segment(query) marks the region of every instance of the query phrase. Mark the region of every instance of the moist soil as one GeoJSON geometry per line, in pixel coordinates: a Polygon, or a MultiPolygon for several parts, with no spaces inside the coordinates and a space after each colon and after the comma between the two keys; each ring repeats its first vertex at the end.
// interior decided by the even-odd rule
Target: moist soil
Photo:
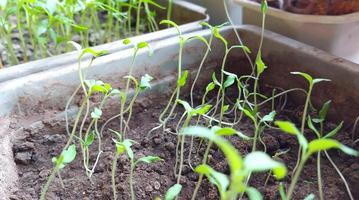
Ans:
{"type": "MultiPolygon", "coordinates": [[[[136,168],[134,178],[136,199],[154,199],[158,197],[163,197],[168,188],[177,183],[174,175],[175,155],[177,136],[170,133],[163,133],[162,129],[156,130],[146,137],[147,133],[154,127],[158,125],[158,117],[167,102],[167,97],[148,97],[139,101],[134,107],[133,117],[129,125],[130,129],[126,137],[139,142],[133,146],[136,158],[148,155],[156,155],[161,157],[164,161],[153,164],[141,164],[136,168]]],[[[40,191],[50,173],[53,166],[51,158],[59,155],[68,137],[66,132],[64,119],[51,119],[47,118],[17,132],[13,140],[13,151],[19,177],[18,190],[12,195],[11,200],[30,200],[39,198],[40,191]]],[[[79,152],[75,160],[61,171],[61,178],[65,187],[61,187],[61,180],[57,177],[49,188],[47,199],[62,199],[67,200],[90,199],[112,199],[111,176],[111,166],[115,150],[113,140],[114,136],[108,129],[103,136],[103,153],[91,180],[86,176],[79,152]]],[[[289,169],[289,174],[283,181],[287,187],[290,182],[291,172],[296,163],[298,145],[295,137],[283,133],[274,129],[266,129],[262,135],[268,154],[272,155],[289,149],[288,153],[280,156],[280,160],[284,161],[289,169]]],[[[334,150],[328,152],[347,180],[355,199],[359,199],[359,169],[359,158],[354,158],[334,150]]],[[[344,185],[335,170],[322,153],[322,174],[325,199],[349,199],[344,185]]],[[[293,199],[303,199],[308,195],[312,193],[318,196],[317,188],[316,155],[309,159],[298,182],[293,199]]],[[[278,182],[271,176],[265,186],[268,173],[253,174],[249,184],[259,189],[266,199],[280,199],[278,189],[278,182]]],[[[130,199],[128,180],[130,167],[128,158],[124,155],[119,158],[117,168],[116,183],[119,199],[130,199]]],[[[179,199],[191,199],[192,193],[198,177],[192,170],[186,158],[181,181],[183,188],[179,199]]],[[[209,156],[209,164],[217,170],[229,174],[229,168],[219,148],[213,147],[209,156]]],[[[280,111],[275,119],[290,120],[299,124],[302,108],[287,104],[286,108],[280,111]]],[[[206,180],[204,180],[196,199],[219,199],[217,189],[206,180]]],[[[206,144],[195,138],[192,154],[191,166],[196,166],[201,163],[206,144]]],[[[250,152],[252,144],[248,141],[244,141],[236,137],[228,138],[237,149],[244,155],[250,152]]],[[[358,143],[354,146],[350,134],[344,131],[340,131],[335,138],[341,142],[358,150],[358,143]]],[[[248,135],[252,135],[254,128],[249,119],[244,119],[235,128],[248,135]]],[[[182,108],[177,108],[177,116],[169,122],[168,127],[173,133],[180,116],[183,112],[182,108]]],[[[116,109],[110,107],[104,110],[104,119],[108,119],[116,109]]],[[[92,146],[91,160],[95,160],[97,153],[96,140],[92,146]]],[[[108,128],[119,130],[119,123],[115,120],[109,124],[108,128]]],[[[187,138],[185,146],[185,157],[189,154],[190,138],[187,138]]],[[[325,130],[332,130],[336,126],[331,123],[327,123],[325,130]]],[[[306,137],[314,140],[313,134],[307,130],[306,137]]],[[[223,119],[230,122],[233,117],[230,113],[223,119]]],[[[270,112],[270,109],[264,108],[263,113],[270,112]]],[[[263,151],[263,146],[259,144],[259,148],[263,151]]]]}

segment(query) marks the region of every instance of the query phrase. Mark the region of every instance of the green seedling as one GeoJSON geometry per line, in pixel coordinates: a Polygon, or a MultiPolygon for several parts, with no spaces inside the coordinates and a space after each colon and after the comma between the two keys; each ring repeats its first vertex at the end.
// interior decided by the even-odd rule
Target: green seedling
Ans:
{"type": "MultiPolygon", "coordinates": [[[[302,118],[300,133],[304,133],[305,126],[308,113],[308,109],[310,104],[311,95],[315,84],[325,81],[331,81],[328,79],[319,78],[313,79],[313,77],[306,73],[300,72],[291,72],[291,74],[297,75],[301,76],[307,80],[309,86],[307,91],[302,118]]],[[[299,164],[301,156],[300,155],[301,151],[299,148],[298,153],[298,157],[296,165],[294,169],[294,171],[295,171],[299,164]]]]}
{"type": "MultiPolygon", "coordinates": [[[[148,48],[150,57],[152,54],[152,50],[149,44],[145,42],[140,42],[134,45],[134,51],[129,71],[128,75],[123,78],[127,79],[126,85],[124,91],[119,93],[120,95],[120,113],[114,116],[107,120],[101,128],[101,134],[108,123],[115,119],[120,118],[120,131],[125,139],[126,135],[127,127],[124,125],[128,125],[130,120],[132,116],[132,112],[133,106],[139,94],[147,89],[151,87],[150,83],[154,78],[147,74],[143,75],[139,83],[136,78],[132,76],[134,66],[135,62],[138,52],[142,49],[148,48]],[[129,92],[131,81],[134,86],[134,94],[129,101],[127,96],[129,92]],[[125,119],[125,114],[128,114],[127,119],[125,119]],[[126,102],[129,102],[127,108],[126,106],[126,102]]],[[[125,39],[122,43],[126,45],[131,45],[131,40],[125,39]]]]}
{"type": "MultiPolygon", "coordinates": [[[[312,119],[309,114],[308,117],[308,126],[316,135],[318,139],[323,138],[329,138],[329,139],[336,135],[341,129],[343,126],[343,122],[342,122],[335,128],[329,132],[325,134],[324,133],[324,123],[326,119],[326,117],[330,107],[331,101],[326,101],[323,105],[319,112],[317,117],[312,119]],[[317,127],[319,124],[319,130],[317,127]]],[[[319,198],[322,200],[324,199],[323,190],[322,178],[321,173],[321,152],[320,150],[317,154],[317,170],[318,182],[319,198]]],[[[328,152],[324,150],[324,154],[325,154],[327,158],[335,169],[340,177],[343,181],[347,190],[348,196],[349,194],[350,199],[354,199],[347,182],[343,175],[338,168],[331,158],[328,152]]]]}
{"type": "Polygon", "coordinates": [[[114,141],[116,149],[115,155],[112,164],[111,176],[113,195],[114,199],[118,199],[116,185],[115,177],[116,175],[117,163],[120,156],[122,154],[126,152],[132,156],[133,156],[133,153],[131,147],[135,142],[135,141],[127,139],[123,139],[121,134],[115,131],[111,130],[112,132],[116,134],[117,138],[117,140],[114,139],[114,141]]]}
{"type": "Polygon", "coordinates": [[[199,41],[203,42],[209,49],[210,47],[206,39],[201,36],[194,36],[186,38],[183,36],[181,31],[176,23],[172,21],[167,20],[163,20],[159,23],[161,24],[165,24],[171,26],[172,26],[177,29],[179,40],[179,51],[177,73],[177,82],[176,87],[171,96],[169,100],[167,105],[162,112],[159,117],[160,125],[152,129],[148,134],[148,135],[153,131],[161,127],[165,130],[166,128],[166,124],[173,114],[180,96],[181,88],[183,88],[186,84],[188,76],[188,70],[182,71],[182,64],[183,50],[186,43],[191,40],[194,39],[201,40],[199,41]],[[165,117],[166,113],[168,115],[165,117]]]}
{"type": "Polygon", "coordinates": [[[56,174],[58,174],[60,178],[60,170],[61,170],[67,165],[71,163],[75,158],[77,153],[76,150],[76,146],[73,144],[68,147],[68,148],[63,150],[61,154],[57,157],[55,157],[51,160],[54,164],[54,168],[51,173],[51,174],[43,188],[42,187],[41,193],[40,200],[44,200],[46,197],[46,193],[53,179],[55,178],[56,174]]]}
{"type": "MultiPolygon", "coordinates": [[[[197,108],[192,108],[189,104],[188,102],[182,100],[178,100],[178,104],[179,103],[185,108],[185,112],[186,118],[182,126],[182,128],[185,128],[189,126],[191,120],[194,116],[203,115],[205,114],[211,109],[212,105],[207,105],[201,106],[197,108]]],[[[177,147],[180,146],[180,152],[179,167],[179,171],[177,175],[177,184],[179,184],[181,179],[181,175],[183,166],[184,158],[184,148],[185,136],[183,135],[178,135],[178,140],[177,147]]],[[[178,160],[177,155],[178,157],[178,152],[176,152],[176,165],[177,167],[178,160]]],[[[175,166],[175,173],[176,171],[177,170],[175,166]]]]}
{"type": "Polygon", "coordinates": [[[250,199],[262,199],[261,194],[254,187],[249,187],[245,184],[245,180],[250,173],[255,172],[260,172],[272,170],[277,179],[281,179],[285,177],[287,172],[285,165],[274,160],[269,156],[262,152],[253,152],[249,154],[243,159],[237,150],[231,144],[221,136],[227,135],[226,136],[232,135],[237,132],[232,129],[218,127],[210,129],[196,126],[198,127],[189,127],[182,130],[181,134],[191,136],[205,138],[212,141],[214,143],[221,149],[228,162],[230,169],[230,179],[224,174],[216,171],[206,164],[202,164],[196,167],[195,171],[206,176],[212,184],[214,184],[218,189],[221,199],[236,199],[239,194],[245,192],[250,199]]]}
{"type": "Polygon", "coordinates": [[[113,131],[117,136],[120,141],[116,140],[114,140],[116,147],[116,153],[113,161],[112,168],[112,184],[114,199],[117,199],[117,194],[116,190],[115,177],[116,171],[117,161],[120,155],[126,152],[126,153],[130,160],[130,168],[129,183],[131,198],[132,200],[136,199],[135,195],[133,178],[135,169],[138,165],[142,163],[149,164],[155,163],[161,161],[163,161],[160,157],[156,156],[145,156],[138,159],[135,159],[135,155],[131,147],[136,142],[132,140],[126,139],[122,141],[121,141],[123,137],[122,137],[120,133],[113,131]]]}
{"type": "Polygon", "coordinates": [[[132,35],[132,31],[138,34],[145,31],[155,31],[159,29],[156,20],[157,16],[153,8],[167,9],[152,0],[133,0],[129,1],[113,0],[90,0],[72,1],[46,0],[2,0],[0,7],[1,18],[0,23],[0,34],[4,40],[4,45],[7,49],[9,53],[9,64],[14,65],[20,63],[13,47],[12,34],[18,32],[20,45],[22,50],[22,57],[24,62],[34,59],[42,58],[72,50],[65,43],[72,40],[79,35],[82,46],[86,47],[120,39],[127,35],[132,35]],[[131,10],[135,9],[137,14],[136,20],[136,24],[132,24],[131,17],[131,10]],[[29,55],[29,49],[31,45],[32,56],[29,55]],[[16,21],[9,19],[16,16],[16,21]],[[93,39],[89,39],[91,34],[94,35],[93,39]],[[135,31],[132,30],[132,26],[135,26],[135,31]]]}
{"type": "Polygon", "coordinates": [[[293,123],[285,121],[276,121],[275,124],[284,132],[296,136],[302,152],[298,167],[294,174],[290,185],[286,195],[286,199],[291,199],[296,185],[299,179],[301,173],[306,162],[312,155],[321,151],[325,151],[331,149],[338,149],[342,151],[346,154],[354,156],[359,156],[359,152],[344,145],[337,141],[333,139],[327,138],[322,138],[313,140],[309,142],[307,140],[304,136],[296,127],[293,123]]]}
{"type": "MultiPolygon", "coordinates": [[[[105,102],[107,98],[112,95],[117,93],[116,90],[112,89],[110,84],[101,81],[89,80],[85,80],[84,74],[82,73],[81,66],[81,60],[85,54],[90,54],[93,56],[90,61],[88,67],[90,67],[94,59],[104,54],[104,51],[96,51],[90,48],[82,49],[77,43],[71,43],[79,49],[80,55],[78,61],[78,70],[80,82],[80,85],[73,95],[70,98],[66,106],[67,111],[68,106],[77,92],[82,88],[85,96],[77,113],[73,127],[72,131],[70,132],[68,127],[67,114],[66,117],[66,128],[68,132],[69,136],[64,148],[63,152],[68,152],[71,146],[71,151],[72,153],[74,138],[79,139],[82,153],[84,166],[86,170],[86,173],[90,178],[98,161],[99,156],[101,153],[101,138],[98,131],[97,124],[98,119],[100,118],[102,113],[101,109],[105,102]],[[92,111],[90,115],[91,115],[92,119],[84,135],[83,132],[85,123],[90,112],[90,104],[89,99],[96,91],[105,95],[101,102],[99,106],[92,111]],[[93,167],[93,169],[89,169],[89,147],[92,143],[95,138],[94,133],[97,134],[97,138],[99,141],[99,154],[93,167]],[[94,127],[94,132],[89,132],[93,129],[91,128],[94,127]]],[[[45,199],[48,188],[53,180],[56,174],[61,163],[63,162],[61,156],[53,160],[57,162],[53,170],[46,183],[42,189],[40,198],[41,200],[45,199]]],[[[64,164],[68,163],[65,158],[64,164]]]]}

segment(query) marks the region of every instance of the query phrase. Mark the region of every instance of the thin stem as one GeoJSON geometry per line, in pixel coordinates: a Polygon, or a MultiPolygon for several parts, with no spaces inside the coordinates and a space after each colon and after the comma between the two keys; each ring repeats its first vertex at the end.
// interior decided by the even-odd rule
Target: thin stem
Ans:
{"type": "Polygon", "coordinates": [[[116,182],[115,178],[117,166],[117,162],[120,155],[116,150],[116,153],[114,159],[112,163],[111,178],[112,183],[112,187],[114,200],[117,200],[117,197],[116,182]]]}
{"type": "Polygon", "coordinates": [[[296,185],[299,179],[300,174],[304,167],[304,165],[307,159],[307,157],[304,157],[299,164],[297,170],[295,172],[290,185],[287,193],[287,199],[290,200],[292,196],[296,185]]]}
{"type": "Polygon", "coordinates": [[[133,176],[135,168],[135,164],[132,158],[131,161],[130,176],[129,180],[130,188],[131,200],[135,200],[135,194],[133,184],[133,176]]]}
{"type": "Polygon", "coordinates": [[[323,189],[322,179],[321,172],[321,154],[320,150],[317,154],[317,170],[318,182],[318,186],[319,196],[320,200],[324,200],[323,189]]]}
{"type": "Polygon", "coordinates": [[[330,162],[342,180],[346,188],[348,195],[350,199],[350,200],[354,200],[354,198],[352,194],[349,186],[345,178],[337,166],[334,162],[329,155],[327,151],[324,151],[325,154],[327,158],[330,162]]]}

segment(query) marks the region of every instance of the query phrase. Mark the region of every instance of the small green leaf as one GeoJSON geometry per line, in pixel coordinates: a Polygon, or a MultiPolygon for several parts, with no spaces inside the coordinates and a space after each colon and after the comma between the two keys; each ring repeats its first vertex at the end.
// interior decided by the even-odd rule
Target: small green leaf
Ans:
{"type": "Polygon", "coordinates": [[[212,105],[203,105],[205,106],[201,106],[199,107],[194,109],[191,114],[193,116],[198,115],[196,114],[202,115],[206,114],[212,107],[212,105]]]}
{"type": "Polygon", "coordinates": [[[237,77],[238,76],[233,76],[229,75],[231,76],[227,76],[227,78],[223,84],[224,88],[231,87],[229,86],[233,85],[237,77]]]}
{"type": "Polygon", "coordinates": [[[325,102],[322,107],[320,111],[319,112],[319,118],[324,120],[326,117],[331,104],[331,103],[330,99],[329,101],[325,102]]]}
{"type": "Polygon", "coordinates": [[[121,93],[121,91],[117,89],[112,89],[110,93],[112,95],[122,94],[121,93]]]}
{"type": "Polygon", "coordinates": [[[313,84],[315,84],[321,82],[328,82],[332,81],[329,79],[317,78],[313,80],[313,84]]]}
{"type": "Polygon", "coordinates": [[[149,46],[147,42],[140,42],[137,44],[137,48],[140,49],[145,48],[149,46]]]}
{"type": "Polygon", "coordinates": [[[168,190],[165,195],[165,200],[174,200],[180,193],[182,189],[182,185],[178,184],[174,184],[176,185],[171,186],[168,190]]]}
{"type": "Polygon", "coordinates": [[[287,173],[287,169],[284,164],[274,160],[264,152],[253,152],[249,154],[244,158],[244,163],[245,169],[251,172],[262,172],[272,170],[276,178],[277,179],[281,179],[285,177],[287,173]]]}
{"type": "Polygon", "coordinates": [[[218,172],[208,165],[204,164],[200,164],[202,165],[197,166],[194,171],[199,174],[202,174],[206,176],[212,184],[216,185],[220,193],[224,193],[227,189],[230,183],[230,182],[227,176],[226,175],[219,172],[218,172]]]}
{"type": "Polygon", "coordinates": [[[179,35],[181,35],[181,32],[178,25],[174,22],[170,20],[163,20],[159,23],[162,24],[167,24],[167,25],[175,27],[179,35]]]}
{"type": "Polygon", "coordinates": [[[335,140],[331,139],[324,138],[322,139],[317,139],[310,142],[308,148],[308,154],[310,155],[317,152],[322,151],[328,150],[334,148],[339,149],[348,155],[357,156],[359,155],[359,152],[351,148],[346,146],[335,140]]]}
{"type": "Polygon", "coordinates": [[[125,45],[129,45],[131,42],[132,41],[128,38],[127,38],[123,40],[123,44],[125,45]]]}
{"type": "Polygon", "coordinates": [[[139,86],[142,91],[147,89],[151,88],[151,84],[150,83],[153,79],[153,77],[147,74],[145,74],[145,75],[141,77],[140,86],[139,86]]]}
{"type": "Polygon", "coordinates": [[[254,115],[248,110],[244,108],[238,103],[237,106],[238,104],[238,109],[242,110],[245,115],[250,118],[253,122],[253,123],[257,123],[257,122],[254,115]]]}
{"type": "Polygon", "coordinates": [[[312,194],[310,194],[303,199],[305,200],[314,200],[315,199],[315,195],[311,193],[312,194]]]}
{"type": "Polygon", "coordinates": [[[122,143],[124,146],[126,150],[128,156],[132,161],[134,158],[134,154],[131,148],[131,146],[132,146],[134,142],[133,140],[125,139],[122,143]]]}
{"type": "Polygon", "coordinates": [[[261,57],[261,53],[259,52],[256,58],[256,61],[255,61],[257,68],[257,74],[258,76],[263,73],[266,68],[267,68],[263,61],[261,57]]]}
{"type": "Polygon", "coordinates": [[[273,121],[276,114],[276,111],[273,111],[263,117],[260,121],[261,122],[272,122],[273,121]]]}
{"type": "Polygon", "coordinates": [[[261,10],[262,14],[265,14],[266,13],[268,9],[268,5],[267,0],[262,0],[261,3],[261,10]]]}
{"type": "Polygon", "coordinates": [[[343,120],[338,126],[326,135],[325,134],[324,138],[330,138],[337,134],[340,130],[342,127],[344,123],[343,120]]]}
{"type": "Polygon", "coordinates": [[[213,30],[213,35],[218,39],[222,41],[225,46],[226,49],[228,49],[228,42],[220,33],[218,28],[216,27],[214,27],[213,30]]]}
{"type": "Polygon", "coordinates": [[[147,164],[151,164],[159,161],[163,161],[164,160],[157,156],[144,156],[146,157],[141,157],[140,160],[139,158],[137,162],[143,162],[147,164]]]}
{"type": "Polygon", "coordinates": [[[85,138],[84,145],[84,146],[89,147],[93,142],[95,138],[95,133],[93,131],[85,138]]]}
{"type": "Polygon", "coordinates": [[[294,135],[298,135],[301,134],[299,130],[296,128],[295,124],[292,123],[287,121],[276,121],[275,124],[276,125],[283,131],[290,134],[294,135]]]}
{"type": "Polygon", "coordinates": [[[190,114],[193,110],[193,109],[189,104],[189,103],[183,100],[177,100],[177,102],[181,104],[185,109],[188,114],[190,114]]]}
{"type": "Polygon", "coordinates": [[[211,82],[207,85],[206,89],[206,93],[210,92],[211,91],[215,88],[215,84],[212,82],[211,82]]]}
{"type": "Polygon", "coordinates": [[[188,75],[188,70],[185,70],[182,75],[178,81],[178,85],[179,87],[183,87],[186,83],[186,82],[188,75]]]}
{"type": "Polygon", "coordinates": [[[73,144],[69,146],[67,150],[64,150],[61,154],[62,157],[63,155],[63,163],[66,164],[70,163],[75,159],[77,151],[76,153],[76,146],[73,144]]]}
{"type": "Polygon", "coordinates": [[[102,115],[102,110],[98,109],[100,108],[95,107],[93,112],[91,112],[91,118],[96,119],[100,119],[102,115]]]}
{"type": "Polygon", "coordinates": [[[217,79],[215,73],[216,72],[213,72],[212,77],[213,83],[218,86],[221,87],[221,85],[217,79]]]}
{"type": "Polygon", "coordinates": [[[299,75],[305,78],[309,83],[311,86],[313,84],[313,80],[312,76],[309,75],[309,74],[301,72],[291,72],[291,74],[298,75],[299,75]]]}
{"type": "Polygon", "coordinates": [[[215,131],[215,134],[222,136],[230,136],[235,134],[238,132],[234,129],[229,127],[226,127],[222,128],[215,126],[211,129],[215,131]]]}
{"type": "Polygon", "coordinates": [[[245,192],[246,192],[247,195],[250,200],[262,200],[263,198],[260,192],[255,188],[251,187],[247,187],[245,192]]]}
{"type": "Polygon", "coordinates": [[[230,105],[225,105],[221,108],[223,109],[223,112],[224,114],[227,110],[228,112],[229,106],[230,105]]]}
{"type": "Polygon", "coordinates": [[[94,57],[99,57],[104,55],[108,53],[109,52],[105,50],[97,51],[93,49],[89,48],[85,48],[84,50],[83,48],[81,55],[80,53],[79,59],[80,59],[86,54],[90,54],[94,57]]]}

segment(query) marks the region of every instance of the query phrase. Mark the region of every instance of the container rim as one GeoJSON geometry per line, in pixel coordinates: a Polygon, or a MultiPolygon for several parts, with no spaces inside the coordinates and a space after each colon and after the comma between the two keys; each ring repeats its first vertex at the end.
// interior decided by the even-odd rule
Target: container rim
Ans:
{"type": "MultiPolygon", "coordinates": [[[[313,15],[297,14],[285,11],[280,9],[269,7],[267,13],[268,14],[279,18],[282,19],[293,21],[305,23],[311,23],[332,24],[346,24],[350,23],[359,22],[359,12],[356,12],[348,14],[335,16],[323,15],[313,15]]],[[[260,12],[260,6],[258,3],[248,0],[234,0],[236,3],[244,7],[257,12],[260,12]]]]}

